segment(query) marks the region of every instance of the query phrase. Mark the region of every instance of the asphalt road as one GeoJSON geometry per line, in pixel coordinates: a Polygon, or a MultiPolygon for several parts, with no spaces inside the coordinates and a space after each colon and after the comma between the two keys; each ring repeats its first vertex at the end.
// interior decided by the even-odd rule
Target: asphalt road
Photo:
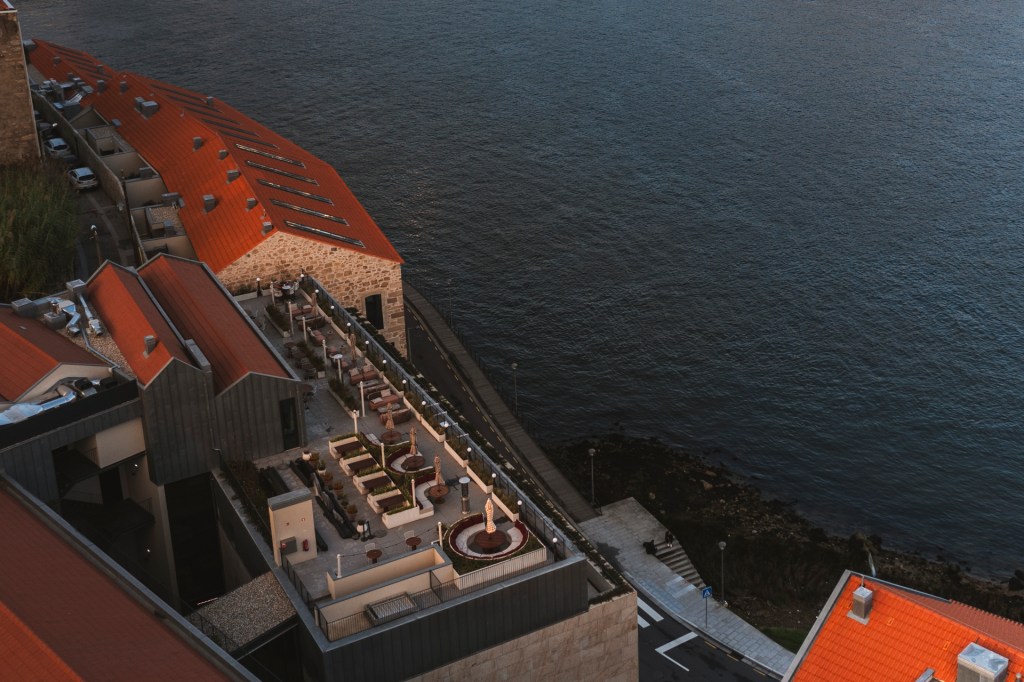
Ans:
{"type": "Polygon", "coordinates": [[[639,679],[644,682],[677,681],[688,682],[719,681],[766,682],[770,678],[708,642],[676,621],[659,609],[638,592],[638,613],[639,679]]]}

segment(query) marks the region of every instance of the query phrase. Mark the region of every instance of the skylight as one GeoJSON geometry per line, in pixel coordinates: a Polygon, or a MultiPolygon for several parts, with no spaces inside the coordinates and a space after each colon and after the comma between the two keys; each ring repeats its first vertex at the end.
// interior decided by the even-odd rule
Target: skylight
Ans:
{"type": "Polygon", "coordinates": [[[241,144],[235,143],[235,147],[241,150],[265,157],[269,158],[293,165],[298,167],[305,168],[305,164],[303,162],[292,159],[250,147],[241,144]]]}
{"type": "Polygon", "coordinates": [[[261,163],[249,160],[244,161],[250,167],[274,173],[297,180],[306,182],[318,186],[319,184],[315,179],[275,168],[261,163]]]}
{"type": "Polygon", "coordinates": [[[264,179],[258,179],[257,182],[264,186],[283,191],[293,194],[306,197],[312,199],[325,203],[333,205],[333,201],[329,198],[311,193],[295,188],[278,184],[264,179]]]}
{"type": "Polygon", "coordinates": [[[304,224],[286,220],[285,225],[289,227],[314,234],[323,237],[339,241],[357,246],[361,248],[365,248],[364,243],[357,239],[335,234],[309,226],[304,224]]]}
{"type": "Polygon", "coordinates": [[[288,203],[275,199],[271,199],[271,203],[277,206],[290,209],[305,214],[333,221],[345,225],[349,225],[348,221],[343,218],[288,203]]]}

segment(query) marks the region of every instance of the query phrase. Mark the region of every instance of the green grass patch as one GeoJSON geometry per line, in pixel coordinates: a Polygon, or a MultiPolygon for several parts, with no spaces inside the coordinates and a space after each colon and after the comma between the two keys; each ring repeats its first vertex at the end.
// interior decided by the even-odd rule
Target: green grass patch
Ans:
{"type": "Polygon", "coordinates": [[[23,297],[36,298],[61,288],[72,276],[77,232],[77,203],[73,192],[55,165],[25,165],[0,168],[0,285],[0,300],[9,301],[23,297]]]}
{"type": "Polygon", "coordinates": [[[764,627],[762,632],[781,646],[792,652],[797,652],[810,631],[797,628],[775,627],[764,627]]]}

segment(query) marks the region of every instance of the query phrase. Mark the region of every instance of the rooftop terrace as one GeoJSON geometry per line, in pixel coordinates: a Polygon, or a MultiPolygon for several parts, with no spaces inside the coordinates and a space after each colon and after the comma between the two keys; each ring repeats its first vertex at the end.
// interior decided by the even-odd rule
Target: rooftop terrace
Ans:
{"type": "MultiPolygon", "coordinates": [[[[413,613],[429,609],[490,586],[581,556],[559,528],[519,489],[506,470],[494,463],[422,385],[421,378],[410,374],[344,309],[322,293],[315,299],[316,282],[308,279],[304,287],[275,286],[263,295],[240,303],[308,382],[306,415],[309,444],[246,464],[227,464],[228,477],[260,476],[271,507],[309,499],[319,547],[284,555],[283,568],[304,602],[317,613],[317,622],[329,641],[336,641],[413,613]],[[480,546],[477,539],[497,538],[495,550],[480,546]],[[271,316],[264,308],[273,301],[279,312],[271,316]],[[315,473],[317,460],[324,462],[324,472],[315,473]]],[[[248,516],[266,518],[263,499],[255,502],[248,516]]],[[[269,547],[280,557],[277,536],[269,547]]],[[[272,531],[267,526],[260,531],[268,541],[272,531]]]]}

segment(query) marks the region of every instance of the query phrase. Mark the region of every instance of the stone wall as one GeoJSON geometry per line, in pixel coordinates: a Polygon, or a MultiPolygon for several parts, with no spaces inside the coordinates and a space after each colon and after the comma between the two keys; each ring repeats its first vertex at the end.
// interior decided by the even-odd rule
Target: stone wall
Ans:
{"type": "Polygon", "coordinates": [[[28,78],[21,35],[16,11],[9,9],[4,1],[0,0],[0,94],[0,166],[11,165],[39,158],[40,152],[37,140],[28,83],[28,78]]]}
{"type": "Polygon", "coordinates": [[[419,682],[442,682],[472,680],[592,680],[623,682],[639,679],[638,632],[636,594],[632,592],[592,607],[585,613],[452,663],[423,675],[410,679],[419,682]]]}
{"type": "Polygon", "coordinates": [[[272,235],[247,254],[216,274],[227,289],[234,291],[241,287],[254,288],[256,277],[260,277],[264,286],[272,279],[294,279],[301,270],[309,274],[323,284],[326,290],[345,307],[354,307],[365,317],[365,297],[380,293],[382,299],[385,327],[380,331],[401,353],[406,354],[406,343],[403,296],[400,263],[365,255],[344,247],[334,247],[325,243],[276,230],[272,235]]]}

